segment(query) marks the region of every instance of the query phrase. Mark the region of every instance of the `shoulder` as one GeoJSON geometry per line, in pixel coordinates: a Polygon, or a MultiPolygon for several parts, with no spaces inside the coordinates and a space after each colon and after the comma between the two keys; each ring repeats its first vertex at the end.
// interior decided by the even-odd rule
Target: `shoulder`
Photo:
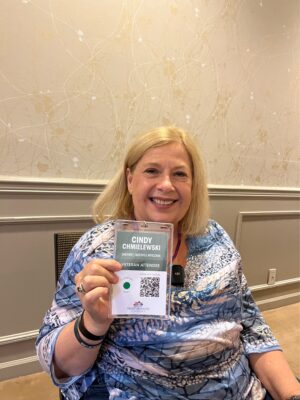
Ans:
{"type": "Polygon", "coordinates": [[[90,256],[94,253],[98,251],[104,246],[108,244],[113,242],[114,238],[114,226],[115,224],[113,220],[111,220],[97,225],[93,227],[83,234],[79,240],[76,244],[73,249],[75,253],[78,252],[86,256],[90,256]]]}
{"type": "Polygon", "coordinates": [[[206,231],[203,235],[188,237],[188,258],[185,285],[192,288],[195,287],[199,290],[206,288],[217,287],[222,281],[222,285],[230,283],[234,287],[239,288],[241,277],[241,259],[240,255],[231,239],[222,226],[215,221],[209,220],[206,231]]]}
{"type": "Polygon", "coordinates": [[[214,246],[224,246],[235,249],[233,242],[223,227],[212,219],[208,221],[207,227],[203,235],[193,236],[188,237],[188,245],[190,255],[201,253],[209,250],[214,246]]]}
{"type": "Polygon", "coordinates": [[[84,233],[73,247],[69,254],[62,272],[60,276],[60,283],[64,286],[73,282],[74,275],[79,272],[87,262],[93,258],[111,258],[113,254],[114,238],[114,221],[109,221],[93,227],[84,233]]]}

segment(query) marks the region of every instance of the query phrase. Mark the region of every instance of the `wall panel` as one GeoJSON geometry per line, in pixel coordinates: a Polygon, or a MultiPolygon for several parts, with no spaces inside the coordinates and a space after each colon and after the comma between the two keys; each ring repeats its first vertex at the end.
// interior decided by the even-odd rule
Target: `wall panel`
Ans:
{"type": "MultiPolygon", "coordinates": [[[[54,272],[54,247],[53,236],[55,232],[64,231],[85,230],[93,225],[91,217],[91,204],[96,195],[103,190],[104,184],[62,183],[2,181],[0,185],[0,248],[2,259],[0,290],[3,299],[9,299],[3,310],[0,331],[0,380],[37,371],[39,366],[35,356],[34,341],[44,314],[51,302],[55,285],[54,272]]],[[[211,214],[227,231],[238,246],[244,260],[246,275],[253,290],[254,295],[262,309],[280,306],[299,300],[299,250],[298,246],[299,224],[299,208],[300,192],[296,190],[230,187],[211,187],[209,188],[211,204],[211,214]],[[266,270],[277,261],[279,281],[273,286],[266,285],[266,270]],[[257,252],[257,247],[264,240],[267,252],[257,252]],[[276,260],[272,251],[275,247],[277,256],[276,260]],[[284,260],[289,260],[286,266],[284,260]],[[284,235],[285,241],[280,238],[284,235]]]]}

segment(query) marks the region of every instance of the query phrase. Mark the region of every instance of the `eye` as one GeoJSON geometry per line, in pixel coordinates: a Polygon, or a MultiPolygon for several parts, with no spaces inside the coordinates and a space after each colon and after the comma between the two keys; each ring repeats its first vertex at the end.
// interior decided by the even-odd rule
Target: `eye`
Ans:
{"type": "Polygon", "coordinates": [[[153,167],[149,168],[147,168],[144,172],[145,174],[150,175],[154,175],[159,173],[158,169],[153,167]]]}
{"type": "Polygon", "coordinates": [[[174,174],[175,176],[180,177],[186,177],[189,175],[184,171],[178,170],[180,171],[176,171],[174,174]]]}

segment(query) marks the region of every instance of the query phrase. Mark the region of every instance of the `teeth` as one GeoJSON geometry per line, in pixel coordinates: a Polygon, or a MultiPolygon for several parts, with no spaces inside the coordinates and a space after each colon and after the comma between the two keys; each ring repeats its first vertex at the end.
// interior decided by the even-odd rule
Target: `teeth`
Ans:
{"type": "Polygon", "coordinates": [[[153,201],[158,204],[165,205],[169,205],[173,203],[175,201],[171,200],[164,200],[153,198],[153,201]]]}

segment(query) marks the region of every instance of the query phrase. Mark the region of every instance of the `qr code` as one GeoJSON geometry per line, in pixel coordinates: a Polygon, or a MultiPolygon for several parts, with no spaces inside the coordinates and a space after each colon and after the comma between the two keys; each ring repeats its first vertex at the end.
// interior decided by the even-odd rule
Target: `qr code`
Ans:
{"type": "Polygon", "coordinates": [[[159,290],[160,278],[158,277],[146,277],[141,279],[140,294],[141,297],[159,297],[159,290]]]}

